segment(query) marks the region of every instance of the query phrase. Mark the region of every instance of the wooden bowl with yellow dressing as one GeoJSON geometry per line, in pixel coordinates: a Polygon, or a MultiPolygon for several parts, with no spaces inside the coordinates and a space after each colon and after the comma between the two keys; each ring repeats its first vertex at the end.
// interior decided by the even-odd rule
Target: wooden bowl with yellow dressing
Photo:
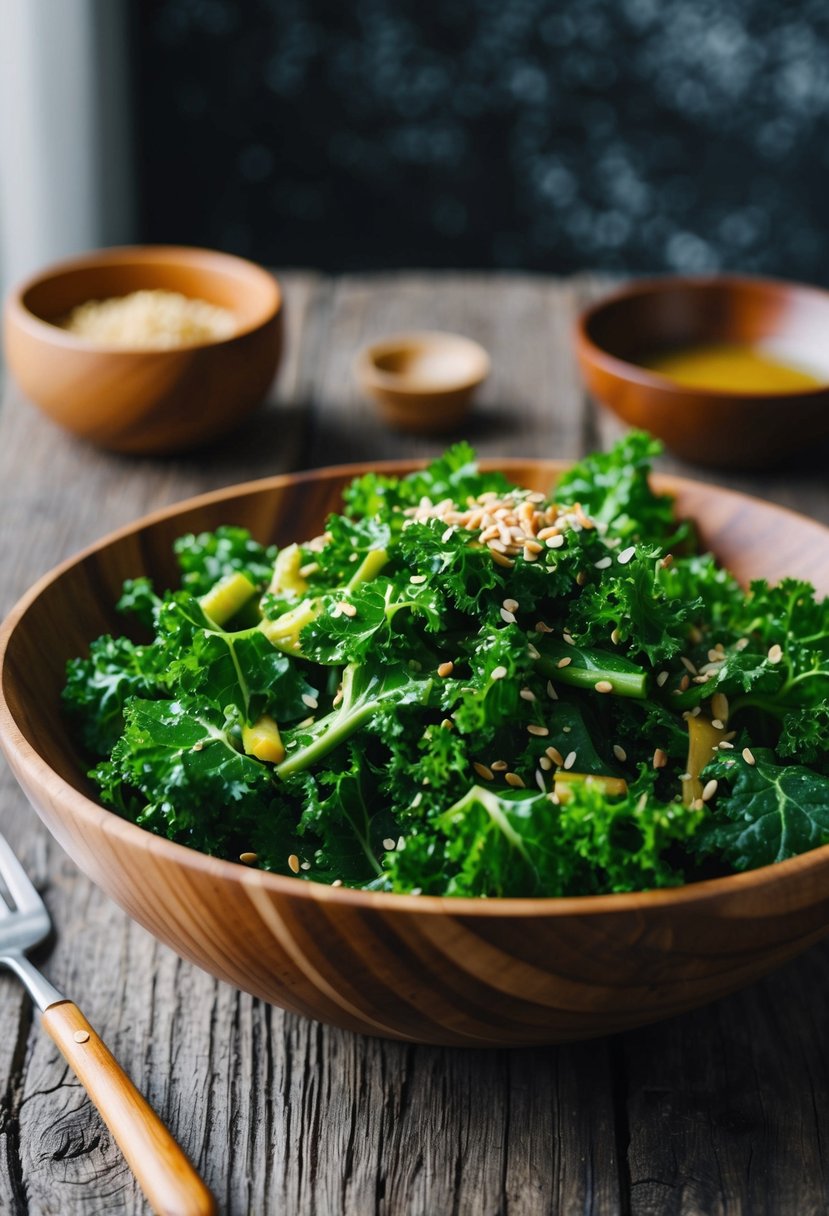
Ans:
{"type": "Polygon", "coordinates": [[[762,467],[771,465],[829,436],[829,292],[805,285],[748,277],[720,275],[700,278],[667,278],[637,282],[589,307],[578,320],[575,346],[583,378],[594,396],[626,422],[659,436],[675,454],[699,464],[723,467],[762,467]]]}

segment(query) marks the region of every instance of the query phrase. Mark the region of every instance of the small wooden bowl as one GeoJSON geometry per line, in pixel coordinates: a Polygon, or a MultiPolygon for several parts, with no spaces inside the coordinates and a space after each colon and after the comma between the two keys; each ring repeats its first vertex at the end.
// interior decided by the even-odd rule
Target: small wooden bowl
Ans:
{"type": "Polygon", "coordinates": [[[481,345],[465,337],[437,330],[397,334],[363,348],[355,359],[355,374],[362,391],[377,403],[386,422],[394,428],[419,433],[440,433],[455,430],[467,414],[474,392],[489,374],[491,364],[487,353],[481,345]]]}
{"type": "Polygon", "coordinates": [[[179,451],[206,442],[234,428],[262,402],[276,371],[281,351],[282,299],[277,281],[261,267],[230,255],[193,248],[150,246],[105,249],[52,266],[14,289],[7,299],[4,317],[5,354],[10,368],[25,395],[55,422],[80,437],[107,449],[129,453],[161,453],[179,451]],[[238,319],[238,331],[228,339],[161,350],[117,348],[98,345],[59,328],[54,322],[85,301],[120,296],[142,289],[166,289],[228,308],[238,319]]]}
{"type": "Polygon", "coordinates": [[[583,377],[594,396],[630,425],[655,433],[677,455],[705,466],[767,467],[829,435],[829,293],[812,287],[778,281],[735,276],[716,276],[708,278],[669,278],[635,283],[589,308],[580,316],[576,330],[576,352],[583,377]],[[637,364],[636,359],[656,351],[711,343],[764,345],[784,359],[825,370],[827,384],[801,390],[763,393],[708,390],[683,386],[637,364]]]}
{"type": "MultiPolygon", "coordinates": [[[[340,500],[341,489],[363,466],[283,476],[216,492],[162,511],[111,535],[43,578],[15,607],[0,631],[0,740],[11,767],[41,817],[78,866],[161,941],[222,980],[290,1010],[355,1031],[412,1041],[467,1046],[538,1044],[586,1038],[633,1027],[689,1009],[736,990],[806,948],[829,930],[829,845],[765,869],[670,890],[586,898],[483,900],[394,895],[335,888],[211,858],[143,830],[97,804],[62,715],[59,701],[67,661],[103,632],[120,632],[124,625],[113,607],[125,577],[148,575],[161,587],[176,581],[173,538],[228,523],[246,526],[260,539],[284,543],[316,534],[340,500]]],[[[829,593],[829,529],[776,506],[690,480],[659,478],[658,487],[676,494],[678,511],[698,520],[703,538],[744,582],[755,576],[810,578],[829,593]]],[[[559,463],[512,460],[497,463],[520,484],[546,491],[562,467],[559,463]]],[[[380,472],[402,472],[400,464],[383,464],[380,472]]]]}

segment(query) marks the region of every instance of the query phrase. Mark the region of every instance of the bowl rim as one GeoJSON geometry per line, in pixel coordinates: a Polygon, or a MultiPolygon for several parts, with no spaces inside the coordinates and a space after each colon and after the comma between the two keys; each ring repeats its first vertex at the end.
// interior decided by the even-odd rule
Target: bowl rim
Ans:
{"type": "Polygon", "coordinates": [[[34,336],[62,348],[113,357],[120,355],[169,358],[180,352],[191,352],[227,346],[263,329],[281,313],[283,306],[283,293],[278,279],[261,265],[237,255],[196,246],[157,244],[109,246],[73,256],[50,264],[13,285],[7,293],[4,311],[7,322],[12,319],[34,336]],[[154,262],[174,265],[191,264],[210,272],[221,267],[240,278],[257,279],[270,298],[256,319],[223,338],[178,343],[171,347],[148,347],[108,344],[82,337],[45,320],[29,308],[24,301],[29,292],[53,279],[76,270],[91,269],[111,265],[134,265],[154,262]]]}
{"type": "Polygon", "coordinates": [[[612,354],[596,342],[589,331],[590,325],[604,310],[632,300],[658,295],[665,291],[684,289],[696,292],[720,286],[740,289],[755,287],[768,290],[770,294],[778,294],[784,291],[821,298],[829,306],[829,291],[816,285],[770,277],[733,273],[705,273],[697,275],[666,275],[634,280],[615,289],[581,310],[575,321],[574,330],[579,361],[592,363],[620,379],[661,393],[670,398],[686,397],[690,394],[707,397],[725,403],[773,402],[791,399],[806,401],[829,396],[829,379],[814,386],[768,391],[708,388],[681,384],[659,373],[612,354]]]}
{"type": "Polygon", "coordinates": [[[368,343],[361,347],[354,357],[353,364],[355,374],[378,388],[392,391],[401,396],[441,396],[448,393],[474,389],[484,382],[491,372],[491,358],[485,347],[475,339],[454,332],[441,330],[408,330],[393,333],[368,343]],[[476,357],[479,367],[472,373],[439,384],[432,380],[419,380],[416,375],[388,372],[377,366],[376,360],[378,356],[406,348],[419,342],[425,345],[462,347],[476,357]]]}
{"type": "MultiPolygon", "coordinates": [[[[13,606],[0,626],[0,745],[15,776],[19,765],[31,784],[60,798],[63,815],[80,818],[85,825],[158,857],[159,861],[197,870],[219,882],[237,882],[266,896],[298,898],[314,902],[342,904],[356,909],[409,912],[462,919],[594,916],[633,914],[664,905],[686,908],[777,884],[778,877],[792,877],[825,867],[829,857],[829,843],[770,866],[667,888],[586,896],[485,898],[403,894],[342,887],[270,872],[207,854],[148,831],[99,804],[63,779],[24,737],[9,707],[5,692],[6,651],[18,626],[39,596],[76,564],[122,539],[185,512],[273,489],[321,480],[345,480],[367,469],[365,462],[329,466],[243,482],[184,499],[144,515],[104,535],[44,573],[13,606]]],[[[738,491],[674,475],[653,474],[653,485],[662,492],[675,493],[684,489],[714,491],[744,506],[758,501],[775,512],[829,533],[829,527],[797,511],[738,491]]],[[[554,478],[573,465],[573,461],[531,457],[481,458],[480,467],[485,470],[518,471],[534,464],[554,478]]],[[[371,462],[372,471],[395,476],[425,466],[426,460],[401,460],[371,462]]]]}

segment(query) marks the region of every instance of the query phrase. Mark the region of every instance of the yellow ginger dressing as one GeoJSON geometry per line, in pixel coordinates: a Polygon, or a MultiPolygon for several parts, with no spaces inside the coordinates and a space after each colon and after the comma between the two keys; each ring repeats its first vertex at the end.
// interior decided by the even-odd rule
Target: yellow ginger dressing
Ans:
{"type": "Polygon", "coordinates": [[[710,344],[657,353],[637,360],[640,365],[684,386],[720,391],[764,393],[775,393],[804,390],[821,386],[826,381],[754,348],[737,344],[710,344]]]}

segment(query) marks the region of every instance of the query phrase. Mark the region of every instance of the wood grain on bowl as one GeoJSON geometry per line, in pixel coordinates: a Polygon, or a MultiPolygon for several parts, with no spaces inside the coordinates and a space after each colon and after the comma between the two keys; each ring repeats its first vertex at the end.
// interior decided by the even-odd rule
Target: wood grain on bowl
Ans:
{"type": "MultiPolygon", "coordinates": [[[[230,523],[246,526],[260,539],[285,543],[318,533],[327,512],[338,507],[341,488],[360,467],[274,478],[225,490],[167,509],[112,535],[43,578],[11,613],[1,633],[0,738],[15,774],[49,829],[81,868],[156,937],[215,976],[285,1008],[349,1029],[419,1042],[470,1046],[536,1044],[585,1038],[640,1025],[704,1003],[744,985],[810,945],[829,930],[829,846],[766,869],[671,890],[576,899],[462,900],[349,891],[266,873],[210,857],[156,837],[97,805],[59,710],[65,663],[103,631],[120,631],[123,623],[113,610],[123,578],[149,574],[162,586],[176,578],[171,546],[177,535],[230,523]]],[[[675,494],[679,512],[699,520],[704,540],[740,578],[801,576],[829,593],[829,529],[786,510],[741,495],[680,479],[657,479],[675,494]]],[[[531,488],[547,489],[562,466],[552,462],[502,461],[499,467],[531,488]]]]}
{"type": "Polygon", "coordinates": [[[128,453],[172,453],[206,442],[233,429],[263,401],[280,362],[282,338],[282,297],[276,279],[259,266],[227,254],[183,247],[141,246],[102,250],[49,268],[12,290],[6,303],[4,319],[5,349],[9,367],[26,396],[53,421],[79,437],[108,449],[128,453]],[[75,306],[91,300],[120,297],[143,289],[160,289],[207,301],[230,311],[237,321],[237,332],[224,340],[163,349],[111,348],[82,339],[55,324],[75,306]]]}
{"type": "Polygon", "coordinates": [[[637,282],[602,299],[585,310],[578,319],[575,337],[576,353],[583,378],[594,397],[629,425],[650,431],[682,458],[702,465],[740,468],[767,467],[829,436],[829,292],[804,285],[739,276],[720,275],[705,277],[671,277],[637,282]],[[773,392],[716,390],[679,384],[639,364],[640,358],[661,352],[712,344],[754,345],[819,375],[819,383],[802,389],[773,392]]]}

